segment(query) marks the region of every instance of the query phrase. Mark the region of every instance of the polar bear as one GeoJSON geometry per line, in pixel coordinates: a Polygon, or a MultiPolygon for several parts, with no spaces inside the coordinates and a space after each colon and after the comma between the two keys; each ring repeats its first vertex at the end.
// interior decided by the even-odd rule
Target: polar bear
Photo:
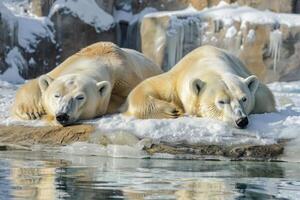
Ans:
{"type": "Polygon", "coordinates": [[[31,120],[43,118],[56,124],[67,125],[75,122],[80,119],[90,119],[108,113],[115,113],[124,102],[130,91],[139,83],[146,78],[162,73],[161,69],[151,61],[138,52],[133,50],[120,48],[112,43],[108,42],[101,42],[90,45],[68,58],[64,62],[48,73],[28,82],[17,91],[16,98],[12,108],[12,114],[18,118],[31,120]]]}
{"type": "Polygon", "coordinates": [[[248,115],[252,113],[262,113],[275,111],[275,103],[273,95],[270,90],[248,71],[244,65],[238,58],[231,54],[215,47],[209,46],[203,46],[194,50],[188,54],[169,71],[165,73],[147,79],[138,85],[129,95],[126,103],[123,108],[126,115],[130,115],[139,118],[175,118],[180,116],[184,113],[201,117],[208,117],[228,122],[239,128],[245,128],[248,123],[248,115]]]}

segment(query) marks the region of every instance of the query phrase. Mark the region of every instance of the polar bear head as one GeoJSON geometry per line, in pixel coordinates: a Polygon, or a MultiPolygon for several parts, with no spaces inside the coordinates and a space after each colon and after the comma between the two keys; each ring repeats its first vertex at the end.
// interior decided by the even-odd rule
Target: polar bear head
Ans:
{"type": "Polygon", "coordinates": [[[76,74],[69,75],[65,75],[61,76],[54,80],[50,77],[48,75],[44,75],[39,78],[39,85],[41,90],[42,96],[42,100],[44,108],[48,116],[52,119],[59,124],[64,126],[71,124],[80,119],[90,119],[105,113],[107,109],[110,97],[111,91],[111,84],[107,81],[96,82],[95,80],[85,76],[76,74]]]}
{"type": "Polygon", "coordinates": [[[193,80],[192,85],[192,89],[198,97],[198,104],[197,115],[199,116],[213,118],[228,122],[239,128],[245,128],[248,124],[248,116],[254,108],[255,102],[255,94],[259,84],[257,77],[253,75],[246,78],[244,78],[231,74],[225,74],[221,77],[217,78],[210,82],[206,83],[198,79],[193,80]]]}

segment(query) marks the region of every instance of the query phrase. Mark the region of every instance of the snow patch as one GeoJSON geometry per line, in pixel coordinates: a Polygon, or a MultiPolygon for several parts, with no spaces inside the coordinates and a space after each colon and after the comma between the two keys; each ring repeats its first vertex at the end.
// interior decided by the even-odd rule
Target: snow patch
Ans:
{"type": "Polygon", "coordinates": [[[5,81],[7,81],[13,83],[23,83],[24,81],[24,79],[20,76],[19,71],[22,67],[27,65],[25,60],[17,47],[15,47],[11,50],[10,50],[6,57],[5,62],[8,64],[9,68],[2,74],[0,74],[0,80],[5,81]]]}
{"type": "Polygon", "coordinates": [[[18,42],[20,46],[24,48],[27,52],[32,53],[33,53],[36,48],[36,46],[41,39],[44,38],[49,38],[54,44],[55,42],[55,37],[52,28],[53,24],[52,23],[48,18],[44,17],[35,18],[27,17],[18,17],[18,42]]]}
{"type": "Polygon", "coordinates": [[[77,17],[84,22],[94,27],[96,27],[95,28],[97,32],[106,31],[113,27],[114,25],[114,20],[112,16],[104,11],[104,10],[100,8],[94,0],[57,0],[53,4],[48,17],[50,18],[56,13],[60,11],[58,10],[64,10],[64,13],[74,15],[72,16],[77,17]]]}

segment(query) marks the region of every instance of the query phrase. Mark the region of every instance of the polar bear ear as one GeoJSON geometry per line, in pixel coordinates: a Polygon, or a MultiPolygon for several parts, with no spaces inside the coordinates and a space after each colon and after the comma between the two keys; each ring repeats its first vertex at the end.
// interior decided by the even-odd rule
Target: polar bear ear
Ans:
{"type": "Polygon", "coordinates": [[[103,81],[96,83],[97,87],[98,90],[100,95],[103,97],[107,96],[107,95],[111,90],[111,86],[109,82],[107,81],[103,81]]]}
{"type": "Polygon", "coordinates": [[[204,86],[205,83],[199,79],[194,79],[191,83],[191,90],[197,95],[199,95],[204,86]]]}
{"type": "Polygon", "coordinates": [[[39,84],[39,86],[42,92],[43,92],[48,88],[50,84],[53,80],[50,76],[46,75],[41,75],[43,76],[40,76],[38,80],[39,84]]]}
{"type": "Polygon", "coordinates": [[[259,81],[257,77],[253,75],[252,75],[248,77],[244,80],[245,83],[248,87],[252,94],[253,92],[253,95],[256,91],[259,85],[259,81]]]}

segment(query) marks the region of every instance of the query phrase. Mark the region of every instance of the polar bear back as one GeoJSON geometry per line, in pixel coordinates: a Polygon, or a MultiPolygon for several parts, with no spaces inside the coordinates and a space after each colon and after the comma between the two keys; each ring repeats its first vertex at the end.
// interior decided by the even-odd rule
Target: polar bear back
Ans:
{"type": "Polygon", "coordinates": [[[184,57],[171,71],[174,71],[174,73],[178,73],[178,71],[187,73],[188,77],[194,76],[196,77],[200,75],[201,77],[203,74],[210,73],[217,74],[221,76],[225,73],[229,73],[237,75],[245,78],[252,74],[238,58],[232,54],[228,53],[221,49],[215,47],[209,46],[203,46],[194,50],[184,57]]]}

